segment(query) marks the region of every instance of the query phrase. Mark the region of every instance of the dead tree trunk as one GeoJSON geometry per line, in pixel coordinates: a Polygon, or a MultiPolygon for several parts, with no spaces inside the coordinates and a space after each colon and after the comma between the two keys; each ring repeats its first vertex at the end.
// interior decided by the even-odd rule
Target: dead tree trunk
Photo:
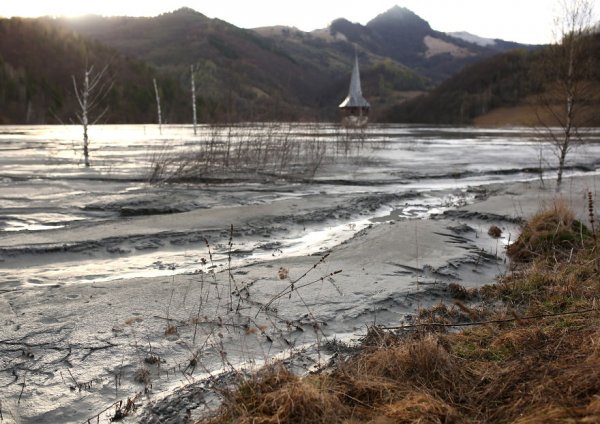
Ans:
{"type": "Polygon", "coordinates": [[[100,113],[96,115],[95,112],[101,101],[105,98],[112,87],[112,82],[104,76],[109,66],[105,66],[101,71],[94,73],[94,65],[88,68],[86,66],[83,79],[81,86],[78,85],[74,75],[72,78],[75,95],[80,109],[76,114],[77,119],[83,128],[83,148],[84,162],[86,167],[90,167],[89,150],[89,144],[88,127],[98,122],[105,114],[108,110],[108,106],[100,113]]]}
{"type": "Polygon", "coordinates": [[[191,89],[192,99],[193,121],[193,127],[194,135],[197,135],[197,119],[196,98],[195,84],[194,71],[194,66],[192,65],[190,66],[191,76],[191,89]]]}
{"type": "Polygon", "coordinates": [[[156,81],[154,77],[153,82],[155,92],[157,107],[158,122],[159,128],[159,132],[162,136],[162,117],[159,92],[156,81]]]}

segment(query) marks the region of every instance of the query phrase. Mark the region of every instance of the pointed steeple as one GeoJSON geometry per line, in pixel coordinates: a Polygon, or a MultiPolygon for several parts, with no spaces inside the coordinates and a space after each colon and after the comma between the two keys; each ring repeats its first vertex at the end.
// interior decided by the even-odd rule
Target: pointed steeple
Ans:
{"type": "Polygon", "coordinates": [[[345,99],[339,106],[341,108],[350,108],[354,107],[363,108],[369,108],[370,106],[367,100],[363,97],[362,92],[360,78],[360,74],[357,54],[355,53],[355,61],[352,73],[351,78],[348,96],[345,99]]]}

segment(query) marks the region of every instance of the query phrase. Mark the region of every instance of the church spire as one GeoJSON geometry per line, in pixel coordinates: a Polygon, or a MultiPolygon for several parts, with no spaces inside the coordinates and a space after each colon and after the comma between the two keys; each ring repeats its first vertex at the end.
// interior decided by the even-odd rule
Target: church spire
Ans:
{"type": "Polygon", "coordinates": [[[369,108],[370,106],[369,102],[363,97],[362,92],[360,77],[360,73],[357,53],[355,51],[355,61],[351,77],[350,85],[348,95],[345,99],[339,106],[341,108],[357,108],[369,108]]]}

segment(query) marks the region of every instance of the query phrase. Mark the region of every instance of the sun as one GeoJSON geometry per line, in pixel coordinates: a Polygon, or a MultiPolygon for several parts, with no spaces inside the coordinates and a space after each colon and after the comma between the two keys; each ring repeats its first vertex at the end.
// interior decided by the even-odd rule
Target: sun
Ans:
{"type": "MultiPolygon", "coordinates": [[[[12,17],[13,16],[29,17],[48,16],[57,16],[74,17],[92,14],[107,16],[148,16],[155,15],[165,12],[165,3],[156,1],[138,2],[132,2],[113,0],[104,0],[101,2],[75,2],[68,0],[55,0],[50,2],[45,0],[24,0],[22,1],[8,2],[0,7],[0,16],[12,17]]],[[[176,3],[168,1],[167,5],[171,7],[176,3]]]]}

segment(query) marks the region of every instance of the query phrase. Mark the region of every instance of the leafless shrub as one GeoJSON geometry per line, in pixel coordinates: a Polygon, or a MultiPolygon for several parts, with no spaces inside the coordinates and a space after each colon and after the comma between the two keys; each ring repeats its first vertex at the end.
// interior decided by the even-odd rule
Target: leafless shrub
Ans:
{"type": "MultiPolygon", "coordinates": [[[[122,400],[114,404],[115,410],[114,415],[110,418],[110,422],[122,421],[124,419],[137,409],[136,402],[138,398],[137,394],[134,398],[127,398],[127,399],[124,405],[122,400]]],[[[99,420],[99,414],[98,417],[99,420]]]]}
{"type": "Polygon", "coordinates": [[[151,182],[170,182],[218,179],[230,176],[256,176],[264,178],[312,178],[324,163],[333,161],[336,156],[346,156],[363,148],[365,144],[364,130],[343,130],[333,134],[320,129],[316,125],[284,123],[261,123],[263,124],[217,126],[207,127],[200,134],[193,150],[182,153],[170,153],[167,145],[162,152],[151,157],[147,179],[151,182]]]}

